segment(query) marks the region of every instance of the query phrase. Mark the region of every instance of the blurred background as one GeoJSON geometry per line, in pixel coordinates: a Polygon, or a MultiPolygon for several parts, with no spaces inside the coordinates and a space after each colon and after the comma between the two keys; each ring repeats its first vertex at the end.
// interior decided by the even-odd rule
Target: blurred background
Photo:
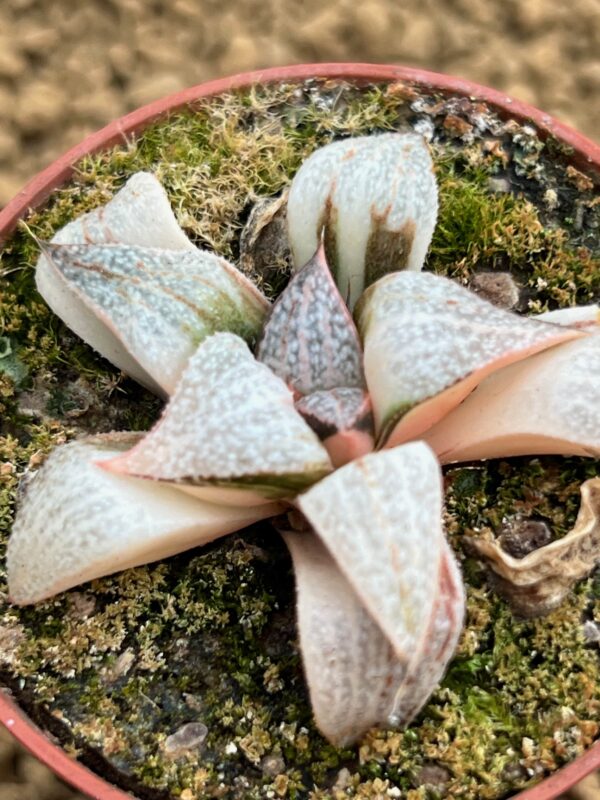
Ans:
{"type": "Polygon", "coordinates": [[[600,0],[359,0],[121,0],[0,0],[0,206],[13,196],[29,177],[86,134],[128,111],[151,100],[207,79],[257,67],[324,60],[394,62],[443,71],[490,85],[540,107],[594,137],[600,121],[600,0]]]}
{"type": "MultiPolygon", "coordinates": [[[[30,177],[87,134],[124,113],[164,95],[211,78],[260,67],[315,61],[362,61],[396,63],[442,71],[492,86],[546,110],[597,141],[600,119],[600,0],[437,0],[168,0],[0,0],[0,208],[16,193],[30,177]]],[[[4,731],[0,731],[0,800],[84,800],[64,787],[33,759],[23,753],[4,731]]],[[[569,796],[573,800],[600,800],[600,780],[594,775],[569,796]]]]}

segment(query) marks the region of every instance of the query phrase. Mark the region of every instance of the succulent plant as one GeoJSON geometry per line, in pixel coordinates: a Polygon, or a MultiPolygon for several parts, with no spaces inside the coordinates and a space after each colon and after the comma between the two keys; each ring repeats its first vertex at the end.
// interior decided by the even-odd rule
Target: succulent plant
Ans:
{"type": "Polygon", "coordinates": [[[463,625],[464,591],[457,563],[444,535],[441,469],[438,458],[485,457],[518,453],[600,454],[599,381],[581,386],[584,364],[598,356],[597,309],[572,311],[566,317],[526,318],[497,308],[451,280],[420,271],[436,220],[437,198],[430,157],[422,140],[412,135],[390,134],[335,143],[313,154],[294,177],[288,199],[289,240],[296,264],[290,281],[273,305],[230,262],[196,248],[179,228],[162,187],[151,174],[135,174],[108,204],[70,223],[49,243],[41,243],[36,284],[50,306],[77,333],[115,365],[169,401],[160,420],[148,434],[116,433],[82,439],[57,448],[29,484],[16,517],[7,553],[10,599],[19,604],[34,603],[83,582],[201,545],[259,520],[271,518],[290,549],[296,573],[300,644],[316,722],[334,744],[351,744],[373,725],[406,725],[427,701],[452,657],[463,625]]]}

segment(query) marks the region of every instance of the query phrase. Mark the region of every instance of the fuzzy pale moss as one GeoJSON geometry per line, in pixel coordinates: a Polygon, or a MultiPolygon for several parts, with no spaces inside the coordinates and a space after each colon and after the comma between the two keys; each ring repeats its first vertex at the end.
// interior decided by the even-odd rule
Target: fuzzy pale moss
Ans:
{"type": "MultiPolygon", "coordinates": [[[[285,547],[268,525],[258,526],[203,549],[98,581],[29,609],[0,606],[0,667],[4,681],[40,721],[61,738],[69,750],[143,797],[222,798],[382,798],[397,786],[409,800],[442,796],[498,799],[573,758],[598,735],[600,668],[597,650],[583,642],[582,620],[600,616],[600,586],[594,578],[581,582],[563,606],[544,620],[521,622],[489,591],[481,565],[462,549],[464,536],[496,534],[504,520],[518,514],[545,518],[561,536],[573,522],[579,502],[579,483],[598,470],[592,460],[543,458],[509,460],[447,470],[447,526],[468,582],[468,624],[447,677],[415,724],[403,732],[372,731],[358,750],[338,751],[323,741],[313,726],[296,642],[292,571],[285,547]],[[202,720],[210,730],[203,751],[174,761],[163,750],[166,737],[186,722],[202,720]],[[432,770],[440,786],[431,788],[432,770]]],[[[419,126],[435,134],[434,156],[440,185],[440,219],[427,266],[466,281],[478,270],[510,269],[523,287],[521,311],[588,302],[598,293],[600,205],[590,186],[568,170],[556,142],[541,143],[533,131],[499,120],[482,106],[420,95],[413,88],[397,84],[360,90],[339,83],[311,84],[228,95],[157,125],[129,144],[82,161],[72,182],[55,193],[47,206],[27,219],[32,232],[45,240],[73,216],[107,201],[132,172],[154,170],[166,188],[180,223],[197,243],[234,260],[238,256],[240,233],[254,200],[281,192],[307,153],[334,137],[419,126]],[[480,119],[486,120],[486,135],[478,133],[480,119]]],[[[37,247],[23,229],[12,238],[0,256],[0,547],[4,548],[10,529],[19,482],[56,445],[83,432],[148,427],[159,411],[159,403],[104,362],[57,321],[32,289],[37,247]]],[[[274,295],[288,276],[284,268],[253,277],[274,295]]]]}

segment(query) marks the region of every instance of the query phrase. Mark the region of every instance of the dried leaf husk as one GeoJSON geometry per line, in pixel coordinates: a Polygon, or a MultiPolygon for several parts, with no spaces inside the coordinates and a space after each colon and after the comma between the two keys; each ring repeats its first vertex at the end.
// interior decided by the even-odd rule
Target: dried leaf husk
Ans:
{"type": "Polygon", "coordinates": [[[267,284],[271,287],[279,285],[291,271],[291,253],[288,239],[286,210],[287,206],[287,190],[276,198],[260,198],[253,207],[247,222],[240,236],[240,254],[239,261],[240,269],[260,286],[267,284]]]}
{"type": "Polygon", "coordinates": [[[600,560],[600,478],[592,478],[581,485],[581,507],[574,527],[567,535],[540,548],[519,559],[507,554],[497,542],[474,538],[469,539],[470,545],[489,567],[492,578],[492,586],[511,606],[519,614],[525,617],[536,617],[545,615],[558,606],[570,591],[575,583],[590,574],[600,560]]]}

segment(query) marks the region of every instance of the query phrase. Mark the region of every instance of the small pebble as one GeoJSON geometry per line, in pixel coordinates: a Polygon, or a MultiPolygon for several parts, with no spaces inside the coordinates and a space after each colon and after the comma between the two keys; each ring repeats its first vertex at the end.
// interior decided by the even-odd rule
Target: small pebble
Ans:
{"type": "Polygon", "coordinates": [[[430,787],[440,793],[452,777],[447,769],[435,763],[430,763],[423,766],[417,775],[416,780],[417,786],[425,786],[430,787]]]}
{"type": "Polygon", "coordinates": [[[285,761],[281,755],[273,754],[264,757],[261,762],[260,766],[264,775],[270,777],[274,777],[284,772],[286,768],[285,761]]]}
{"type": "Polygon", "coordinates": [[[488,181],[488,188],[492,193],[499,194],[508,194],[511,190],[511,185],[508,179],[501,177],[491,177],[488,181]]]}
{"type": "Polygon", "coordinates": [[[335,785],[334,783],[333,790],[336,791],[342,791],[349,787],[351,784],[352,777],[350,772],[346,767],[340,769],[337,775],[335,785]]]}
{"type": "Polygon", "coordinates": [[[173,758],[177,758],[184,755],[190,751],[199,749],[204,742],[208,733],[208,728],[203,723],[197,722],[192,722],[184,725],[172,734],[165,740],[164,747],[165,754],[173,758]]]}
{"type": "Polygon", "coordinates": [[[584,623],[583,630],[583,634],[586,642],[593,644],[600,644],[600,625],[593,620],[588,620],[584,623]]]}
{"type": "Polygon", "coordinates": [[[520,295],[519,289],[514,279],[510,273],[506,272],[484,272],[476,274],[470,283],[470,289],[499,308],[512,309],[517,305],[520,295]]]}
{"type": "Polygon", "coordinates": [[[465,120],[455,115],[449,114],[444,120],[443,125],[444,129],[452,136],[459,138],[463,137],[472,132],[473,126],[465,120]]]}
{"type": "Polygon", "coordinates": [[[103,682],[106,684],[110,684],[114,683],[120,678],[127,674],[135,661],[135,654],[131,648],[127,648],[124,652],[120,654],[116,660],[106,671],[103,677],[103,682]]]}
{"type": "Polygon", "coordinates": [[[69,597],[69,601],[70,607],[69,611],[71,616],[77,619],[86,619],[94,613],[96,606],[96,600],[93,595],[81,592],[72,592],[69,597]]]}

